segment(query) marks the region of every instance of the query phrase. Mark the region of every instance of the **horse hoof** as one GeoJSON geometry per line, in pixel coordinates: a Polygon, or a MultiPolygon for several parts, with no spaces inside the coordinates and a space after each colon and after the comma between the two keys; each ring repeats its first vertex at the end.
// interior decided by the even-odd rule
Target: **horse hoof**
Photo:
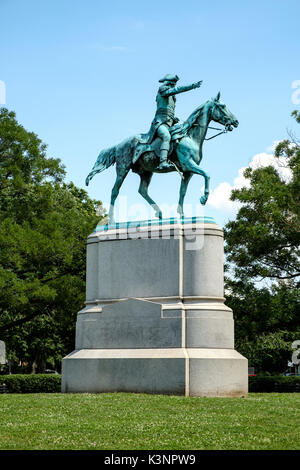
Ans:
{"type": "Polygon", "coordinates": [[[207,201],[207,197],[205,196],[201,196],[200,201],[201,204],[204,205],[205,205],[207,201]]]}
{"type": "Polygon", "coordinates": [[[157,212],[155,213],[156,217],[158,217],[160,219],[162,219],[162,212],[157,212]]]}

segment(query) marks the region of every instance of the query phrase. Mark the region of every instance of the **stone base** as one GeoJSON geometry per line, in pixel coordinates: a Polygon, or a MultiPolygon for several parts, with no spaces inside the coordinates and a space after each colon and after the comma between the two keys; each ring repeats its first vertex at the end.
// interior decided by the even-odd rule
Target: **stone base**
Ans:
{"type": "Polygon", "coordinates": [[[63,359],[62,374],[62,392],[130,392],[172,394],[191,396],[246,396],[248,391],[248,361],[234,350],[234,324],[232,311],[224,304],[223,289],[223,231],[211,221],[190,219],[184,223],[174,221],[156,222],[151,225],[141,224],[127,228],[115,227],[97,231],[89,237],[87,249],[87,288],[86,307],[77,314],[75,351],[63,359]]]}
{"type": "Polygon", "coordinates": [[[224,349],[182,349],[83,349],[72,353],[64,359],[62,388],[62,392],[121,392],[167,394],[204,397],[240,397],[247,396],[248,380],[248,367],[247,360],[234,350],[224,349]]]}

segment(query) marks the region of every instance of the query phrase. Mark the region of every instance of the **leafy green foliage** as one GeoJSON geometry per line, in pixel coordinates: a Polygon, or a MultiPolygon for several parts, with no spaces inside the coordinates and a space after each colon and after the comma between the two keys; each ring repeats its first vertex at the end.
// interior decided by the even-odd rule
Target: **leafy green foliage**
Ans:
{"type": "Polygon", "coordinates": [[[101,202],[90,199],[85,191],[76,187],[73,183],[65,184],[64,179],[65,172],[60,160],[46,157],[46,147],[35,134],[28,132],[16,121],[14,113],[1,108],[0,113],[0,317],[0,337],[7,342],[8,357],[16,361],[26,362],[41,371],[45,368],[46,363],[51,364],[59,363],[62,355],[72,350],[76,312],[83,306],[85,287],[85,245],[87,236],[92,232],[103,213],[101,202]]]}
{"type": "Polygon", "coordinates": [[[288,181],[283,179],[277,170],[271,166],[254,170],[248,167],[243,175],[250,181],[250,187],[234,190],[231,199],[243,203],[235,220],[228,223],[225,228],[226,251],[228,261],[234,264],[234,275],[240,279],[261,279],[268,278],[274,280],[296,280],[300,273],[300,148],[299,143],[286,140],[278,144],[275,151],[275,156],[281,164],[287,166],[290,170],[291,176],[288,181]]]}
{"type": "Polygon", "coordinates": [[[56,393],[60,392],[61,388],[61,376],[58,374],[12,374],[10,375],[0,375],[0,385],[5,385],[5,393],[56,393]]]}
{"type": "Polygon", "coordinates": [[[299,298],[300,289],[286,284],[274,285],[270,288],[259,288],[252,283],[244,281],[237,281],[227,278],[226,283],[227,290],[226,301],[227,305],[232,308],[235,322],[235,348],[249,360],[249,365],[255,367],[256,372],[267,371],[281,373],[287,369],[287,364],[291,359],[293,351],[291,347],[292,342],[300,338],[299,298]]]}
{"type": "Polygon", "coordinates": [[[300,330],[297,332],[283,331],[279,331],[268,333],[262,333],[254,340],[249,340],[247,337],[236,341],[236,347],[240,353],[247,357],[250,365],[254,367],[256,372],[260,372],[264,371],[281,373],[287,370],[287,364],[291,359],[293,353],[292,346],[292,342],[299,337],[300,330]]]}
{"type": "MultiPolygon", "coordinates": [[[[12,374],[10,375],[0,375],[0,387],[4,386],[5,393],[59,393],[61,389],[61,375],[57,374],[12,374]]],[[[270,393],[274,392],[281,393],[285,393],[300,392],[300,376],[273,376],[258,375],[258,376],[249,376],[249,392],[270,393]]]]}
{"type": "Polygon", "coordinates": [[[29,183],[40,183],[48,179],[57,182],[62,181],[65,174],[64,168],[59,159],[46,158],[46,146],[34,133],[26,131],[21,125],[17,123],[14,112],[10,112],[4,108],[0,108],[0,154],[1,158],[0,173],[0,191],[5,190],[12,195],[22,196],[26,197],[25,191],[29,183]]]}
{"type": "Polygon", "coordinates": [[[293,288],[287,285],[272,286],[271,290],[265,287],[259,288],[252,283],[243,281],[234,281],[227,278],[226,283],[227,292],[226,295],[226,303],[233,309],[236,329],[236,339],[239,341],[246,337],[250,340],[256,340],[260,334],[274,332],[278,330],[287,330],[293,332],[300,328],[299,319],[299,289],[293,288]]]}
{"type": "Polygon", "coordinates": [[[270,393],[276,392],[279,393],[287,393],[300,392],[300,376],[268,376],[258,375],[249,377],[249,392],[270,393]]]}
{"type": "MultiPolygon", "coordinates": [[[[226,297],[228,305],[233,309],[235,322],[236,340],[236,348],[249,359],[249,364],[258,371],[283,372],[292,356],[291,343],[300,338],[300,317],[299,313],[300,297],[299,279],[300,267],[300,145],[293,136],[290,140],[281,141],[275,148],[275,157],[278,162],[277,170],[272,166],[255,169],[247,168],[244,174],[249,181],[249,187],[233,191],[231,200],[239,201],[242,205],[235,220],[229,222],[225,228],[225,249],[227,257],[226,297]],[[258,281],[266,280],[270,283],[268,287],[262,287],[258,281]],[[285,174],[290,174],[289,178],[283,178],[281,171],[283,165],[286,170],[285,174]]],[[[300,114],[294,111],[294,116],[300,124],[300,114]]]]}

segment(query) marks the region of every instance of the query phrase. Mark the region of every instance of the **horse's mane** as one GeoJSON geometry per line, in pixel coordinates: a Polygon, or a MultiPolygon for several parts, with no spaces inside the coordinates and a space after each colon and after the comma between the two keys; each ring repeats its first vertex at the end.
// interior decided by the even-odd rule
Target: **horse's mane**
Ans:
{"type": "Polygon", "coordinates": [[[180,136],[186,135],[189,131],[194,125],[197,120],[198,120],[199,116],[203,110],[203,109],[207,103],[207,101],[201,105],[193,111],[189,117],[181,124],[175,124],[170,130],[170,131],[174,138],[176,134],[176,138],[180,136]]]}
{"type": "Polygon", "coordinates": [[[192,112],[192,113],[183,124],[184,127],[187,127],[187,131],[188,130],[194,125],[203,109],[207,103],[207,101],[201,105],[192,112]]]}

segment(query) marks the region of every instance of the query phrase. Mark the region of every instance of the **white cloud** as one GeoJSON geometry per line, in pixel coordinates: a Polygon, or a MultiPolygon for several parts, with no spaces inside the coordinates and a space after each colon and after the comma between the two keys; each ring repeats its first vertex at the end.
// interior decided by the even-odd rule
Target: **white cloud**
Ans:
{"type": "Polygon", "coordinates": [[[235,188],[227,182],[221,182],[215,189],[211,191],[207,203],[207,205],[219,210],[224,210],[227,212],[235,212],[238,208],[236,202],[230,200],[231,191],[235,188]]]}
{"type": "MultiPolygon", "coordinates": [[[[233,189],[240,189],[243,187],[249,187],[250,185],[249,181],[242,175],[247,167],[243,167],[238,170],[238,174],[234,179],[233,184],[226,182],[220,183],[216,188],[212,190],[207,201],[207,205],[226,212],[232,215],[236,214],[240,206],[239,202],[230,200],[231,193],[233,189]]],[[[255,155],[249,164],[249,166],[253,169],[269,166],[273,166],[278,172],[283,181],[289,181],[291,177],[291,170],[281,161],[274,157],[272,153],[263,152],[255,155]]],[[[267,151],[273,151],[278,143],[278,141],[275,141],[272,146],[267,149],[267,151]]]]}

